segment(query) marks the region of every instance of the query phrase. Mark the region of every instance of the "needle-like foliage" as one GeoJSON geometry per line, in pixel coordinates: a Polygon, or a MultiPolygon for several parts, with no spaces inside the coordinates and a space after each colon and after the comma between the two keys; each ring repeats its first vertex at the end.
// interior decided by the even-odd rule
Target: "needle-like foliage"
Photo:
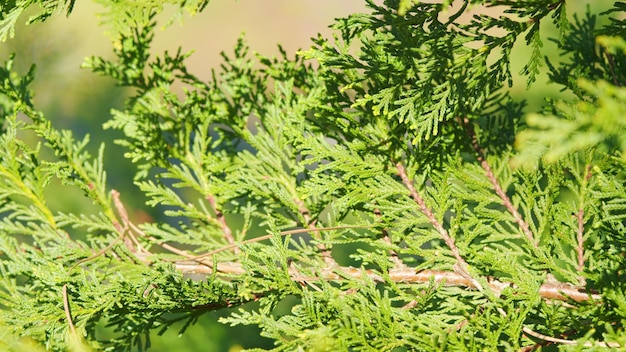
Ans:
{"type": "MultiPolygon", "coordinates": [[[[114,58],[90,57],[83,66],[133,89],[123,109],[114,110],[104,127],[124,132],[119,142],[136,167],[134,181],[147,199],[146,206],[164,210],[161,219],[139,224],[128,213],[121,194],[107,187],[103,145],[95,157],[86,151],[89,139],[76,140],[70,131],[59,130],[33,106],[29,86],[35,71],[20,75],[12,70],[13,57],[0,68],[2,132],[0,136],[0,331],[8,333],[7,348],[17,348],[16,337],[29,337],[52,350],[144,350],[150,346],[150,334],[163,332],[176,322],[186,321],[182,332],[208,310],[232,309],[222,324],[259,326],[279,351],[319,350],[454,351],[626,348],[626,260],[626,79],[624,2],[599,15],[583,13],[569,17],[565,0],[462,1],[458,4],[387,0],[383,3],[367,1],[369,12],[335,20],[333,38],[316,37],[308,50],[275,58],[252,55],[242,38],[209,81],[202,81],[186,68],[186,52],[150,54],[159,2],[104,2],[114,38],[114,58]],[[526,42],[531,52],[521,72],[529,88],[546,71],[552,86],[572,94],[566,99],[547,99],[539,111],[529,111],[509,93],[517,72],[511,72],[514,49],[526,42]],[[79,189],[95,203],[94,212],[74,213],[50,209],[46,191],[54,181],[79,189]],[[544,58],[543,43],[554,39],[560,57],[544,58]],[[552,21],[558,30],[557,38],[547,38],[543,26],[552,21]],[[41,143],[34,145],[23,136],[34,131],[41,143]],[[501,15],[481,10],[497,5],[501,15]]],[[[0,40],[11,34],[16,13],[31,4],[18,2],[2,10],[0,40]]],[[[193,12],[205,9],[205,2],[173,2],[193,12]]],[[[71,11],[72,3],[45,3],[71,11]]]]}

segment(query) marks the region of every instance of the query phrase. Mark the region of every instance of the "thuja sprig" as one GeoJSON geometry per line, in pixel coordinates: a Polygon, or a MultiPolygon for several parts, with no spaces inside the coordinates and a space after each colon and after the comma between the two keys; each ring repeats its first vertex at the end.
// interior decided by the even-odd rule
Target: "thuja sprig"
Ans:
{"type": "Polygon", "coordinates": [[[478,141],[476,134],[470,121],[466,116],[458,119],[466,131],[470,140],[470,144],[476,155],[476,157],[481,166],[485,171],[486,175],[494,190],[510,214],[511,214],[522,231],[527,240],[536,248],[538,247],[538,241],[531,232],[528,224],[522,217],[518,211],[513,205],[508,195],[504,192],[491,167],[485,157],[484,152],[478,141]]]}
{"type": "MultiPolygon", "coordinates": [[[[138,243],[137,238],[146,238],[167,250],[175,254],[183,257],[183,259],[170,259],[177,269],[186,274],[199,274],[203,275],[222,274],[230,274],[241,275],[246,272],[239,262],[215,262],[210,258],[220,252],[243,247],[251,243],[270,240],[275,234],[270,234],[256,237],[237,243],[222,247],[206,253],[195,255],[179,249],[174,246],[162,243],[153,237],[149,237],[139,228],[130,222],[125,209],[119,198],[119,193],[113,191],[113,197],[124,224],[120,233],[121,240],[129,230],[129,237],[133,238],[132,243],[138,243]]],[[[403,166],[399,164],[398,168],[400,176],[409,184],[409,191],[418,204],[422,203],[427,216],[434,221],[433,225],[442,231],[448,240],[446,244],[458,255],[457,260],[464,264],[455,267],[461,272],[446,271],[420,270],[404,266],[398,266],[390,269],[388,274],[391,279],[400,283],[426,283],[432,280],[448,285],[472,288],[483,290],[482,285],[473,278],[468,270],[468,265],[462,257],[453,239],[434,217],[417,192],[408,178],[403,166]]],[[[540,295],[545,299],[584,301],[588,299],[598,300],[602,297],[597,293],[590,294],[585,292],[584,288],[556,282],[543,284],[540,289],[540,295]]],[[[295,281],[341,280],[347,277],[360,277],[364,273],[357,268],[343,267],[330,263],[320,271],[321,276],[313,277],[301,277],[295,272],[291,272],[295,281]]],[[[279,236],[287,236],[318,231],[331,231],[374,227],[371,225],[344,225],[340,226],[310,229],[299,229],[279,232],[279,236]]],[[[142,248],[127,244],[129,250],[148,265],[152,264],[151,253],[142,248]]],[[[491,279],[487,285],[497,293],[507,287],[511,287],[511,283],[502,282],[491,279]]],[[[373,270],[364,272],[374,280],[384,282],[383,278],[373,270]]],[[[95,256],[81,260],[76,265],[82,264],[101,255],[106,255],[106,251],[102,251],[95,256]]],[[[111,250],[111,246],[105,250],[111,250]]]]}
{"type": "MultiPolygon", "coordinates": [[[[407,348],[416,350],[475,349],[531,349],[555,344],[623,348],[621,326],[624,290],[618,277],[624,269],[624,171],[619,118],[623,98],[619,70],[625,60],[618,40],[600,39],[600,55],[591,55],[595,44],[590,18],[569,27],[565,1],[504,1],[508,11],[498,18],[485,13],[466,23],[461,18],[471,8],[469,1],[449,15],[442,4],[390,1],[380,4],[368,0],[370,14],[357,14],[336,21],[337,39],[315,38],[313,47],[296,58],[251,58],[243,39],[237,42],[233,56],[224,54],[224,66],[206,83],[187,71],[184,53],[152,55],[150,49],[161,4],[138,12],[135,6],[120,14],[124,2],[110,5],[111,25],[126,24],[114,41],[115,59],[91,58],[85,66],[135,89],[123,109],[115,112],[107,127],[122,129],[128,157],[136,163],[135,181],[150,207],[163,208],[161,219],[137,224],[118,192],[107,189],[102,147],[95,158],[85,151],[88,140],[75,140],[70,132],[58,131],[33,105],[27,87],[33,76],[16,77],[8,64],[0,71],[3,115],[0,199],[0,249],[2,319],[20,334],[29,335],[59,350],[82,338],[96,348],[143,349],[150,345],[150,331],[170,328],[176,321],[184,321],[183,331],[205,311],[241,307],[222,323],[257,325],[283,349],[342,350],[407,348]],[[547,102],[544,111],[523,118],[519,104],[508,95],[512,47],[523,36],[534,50],[524,70],[530,84],[542,67],[542,25],[551,16],[560,29],[558,44],[570,51],[580,50],[589,61],[547,65],[553,81],[577,94],[576,104],[547,102]],[[96,214],[68,214],[52,211],[43,191],[53,177],[82,191],[97,206],[96,214]],[[43,161],[39,148],[20,140],[20,133],[31,129],[55,155],[43,161]],[[98,336],[103,320],[112,328],[110,339],[98,336]],[[176,84],[185,87],[180,95],[173,91],[176,84]],[[489,31],[498,26],[503,35],[489,31]],[[537,147],[529,156],[527,146],[537,147]]],[[[602,34],[618,35],[624,31],[617,19],[602,34]]],[[[201,10],[205,2],[188,2],[201,10]]]]}

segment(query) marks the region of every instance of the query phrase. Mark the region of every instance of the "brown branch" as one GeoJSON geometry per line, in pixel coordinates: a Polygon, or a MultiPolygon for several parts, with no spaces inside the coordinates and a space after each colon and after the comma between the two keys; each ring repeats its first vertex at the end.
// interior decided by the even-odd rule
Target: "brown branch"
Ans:
{"type": "Polygon", "coordinates": [[[422,213],[426,216],[433,227],[435,228],[451,251],[456,260],[456,263],[454,267],[456,271],[470,281],[474,287],[481,291],[483,291],[481,284],[471,276],[467,268],[467,264],[460,254],[459,250],[455,243],[454,238],[449,235],[447,231],[437,219],[431,210],[427,206],[424,200],[417,192],[413,185],[413,181],[409,179],[405,169],[401,162],[397,162],[396,167],[404,185],[409,191],[412,198],[418,205],[422,213]]]}
{"type": "Polygon", "coordinates": [[[513,205],[510,199],[506,194],[500,185],[484,155],[483,150],[478,142],[477,136],[471,123],[468,118],[459,118],[461,124],[465,129],[471,141],[472,147],[477,155],[477,159],[486,173],[486,175],[496,193],[500,198],[506,208],[513,217],[521,229],[528,240],[533,244],[535,248],[538,248],[538,244],[530,230],[528,223],[523,218],[516,208],[513,205]]]}
{"type": "MultiPolygon", "coordinates": [[[[232,232],[226,221],[225,217],[222,211],[218,207],[215,197],[211,195],[206,196],[206,197],[212,209],[215,214],[215,219],[218,223],[226,239],[229,244],[234,244],[235,242],[232,232]]],[[[234,248],[235,253],[238,253],[238,248],[234,248]]]]}
{"type": "MultiPolygon", "coordinates": [[[[426,270],[417,271],[413,268],[404,266],[390,269],[387,276],[389,280],[395,283],[416,284],[424,284],[433,281],[438,284],[446,286],[464,287],[473,289],[477,289],[473,282],[459,273],[452,271],[426,270]]],[[[316,276],[303,276],[300,271],[296,271],[290,267],[289,272],[292,279],[297,282],[326,280],[324,281],[340,281],[349,278],[359,278],[366,276],[376,282],[384,283],[386,278],[372,270],[365,270],[352,267],[334,266],[320,269],[316,276]]],[[[584,287],[576,286],[570,284],[557,282],[558,283],[545,283],[539,287],[539,294],[543,299],[561,301],[571,300],[578,302],[589,300],[600,300],[602,295],[587,292],[584,287]]],[[[185,275],[209,276],[214,273],[214,269],[193,261],[180,261],[175,263],[175,268],[185,275]]],[[[240,275],[245,274],[245,270],[240,263],[232,262],[222,262],[217,264],[216,272],[234,275],[240,275]]],[[[492,278],[487,282],[491,290],[498,295],[506,288],[513,288],[516,286],[509,282],[503,282],[492,278]]]]}

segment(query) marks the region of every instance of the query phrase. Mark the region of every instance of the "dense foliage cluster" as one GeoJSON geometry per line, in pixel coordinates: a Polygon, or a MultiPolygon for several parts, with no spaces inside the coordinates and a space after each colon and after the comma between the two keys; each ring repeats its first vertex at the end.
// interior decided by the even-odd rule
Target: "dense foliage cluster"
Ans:
{"type": "MultiPolygon", "coordinates": [[[[202,81],[186,69],[185,52],[151,54],[150,47],[162,2],[101,1],[107,8],[106,21],[114,32],[115,59],[89,58],[84,66],[133,90],[123,109],[115,110],[104,127],[124,131],[120,143],[136,166],[135,182],[148,199],[146,206],[163,208],[164,220],[136,224],[129,216],[120,193],[107,187],[103,145],[95,157],[86,151],[89,139],[76,140],[70,131],[56,129],[33,104],[29,87],[35,73],[18,74],[12,70],[13,57],[0,70],[0,252],[0,296],[3,349],[16,348],[26,336],[53,350],[143,350],[150,345],[150,334],[161,332],[177,321],[194,322],[207,311],[229,308],[233,312],[220,322],[232,325],[258,325],[280,350],[471,350],[518,350],[626,347],[626,298],[626,55],[626,4],[617,2],[606,13],[568,16],[566,0],[466,1],[456,7],[433,3],[387,0],[382,4],[368,0],[370,12],[336,20],[336,38],[317,37],[308,51],[276,58],[250,55],[242,39],[210,81],[202,81]],[[567,99],[548,99],[538,111],[524,111],[524,103],[510,97],[512,49],[525,41],[533,51],[522,71],[531,90],[541,70],[548,70],[550,82],[569,94],[567,99]],[[58,183],[81,189],[97,208],[95,212],[71,213],[49,208],[48,189],[58,183]],[[560,57],[544,58],[542,25],[555,24],[560,57]],[[504,6],[504,14],[465,16],[472,3],[504,6]],[[24,136],[35,133],[42,143],[33,145],[24,136]]],[[[33,0],[4,5],[1,11],[0,39],[13,35],[13,25],[33,0]]],[[[43,20],[59,9],[70,13],[74,2],[44,1],[43,12],[30,20],[43,20]]],[[[171,1],[193,13],[210,7],[205,2],[171,1]]]]}

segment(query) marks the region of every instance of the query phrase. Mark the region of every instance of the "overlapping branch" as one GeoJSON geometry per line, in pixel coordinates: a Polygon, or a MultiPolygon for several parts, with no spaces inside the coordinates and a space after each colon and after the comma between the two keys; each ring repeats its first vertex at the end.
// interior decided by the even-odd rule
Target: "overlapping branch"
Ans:
{"type": "MultiPolygon", "coordinates": [[[[114,200],[118,211],[121,215],[123,225],[119,227],[121,237],[128,237],[128,241],[124,241],[127,248],[141,261],[148,265],[152,264],[154,255],[137,245],[137,237],[141,237],[160,246],[166,250],[185,258],[173,261],[175,268],[185,275],[203,277],[215,274],[236,275],[244,275],[246,271],[239,262],[219,262],[216,267],[210,257],[218,252],[235,248],[250,243],[267,240],[273,235],[266,235],[244,241],[238,244],[227,245],[219,249],[200,255],[194,255],[166,243],[162,243],[155,238],[147,235],[135,225],[131,223],[122,204],[119,200],[119,193],[113,190],[114,200]]],[[[300,271],[290,268],[289,273],[293,280],[298,282],[323,280],[332,281],[340,281],[349,278],[359,278],[365,276],[376,282],[385,282],[386,278],[396,283],[405,283],[426,284],[432,280],[436,283],[446,286],[466,287],[472,289],[483,289],[467,272],[462,272],[434,270],[418,270],[404,265],[391,268],[384,276],[374,270],[365,270],[352,267],[340,266],[335,263],[318,269],[315,276],[304,276],[300,271]]],[[[542,284],[538,292],[542,298],[550,300],[582,302],[581,301],[602,299],[600,294],[587,292],[584,287],[558,282],[551,282],[542,284]]],[[[334,227],[290,230],[281,232],[282,236],[318,231],[337,230],[364,226],[337,226],[334,227]]],[[[488,285],[491,290],[498,295],[506,288],[515,288],[514,284],[493,278],[487,278],[488,285]]],[[[456,252],[464,265],[467,265],[455,246],[456,252]]],[[[448,243],[454,244],[454,239],[448,235],[448,243]]],[[[429,211],[434,220],[434,215],[424,204],[425,209],[429,211]]],[[[414,194],[423,201],[413,187],[414,194]]],[[[444,228],[438,223],[439,228],[447,234],[444,228]]],[[[401,171],[405,169],[399,163],[401,171]]],[[[404,171],[404,178],[409,179],[404,171]]],[[[82,260],[79,265],[86,261],[82,260]]]]}
{"type": "MultiPolygon", "coordinates": [[[[326,262],[322,268],[311,268],[314,274],[304,275],[302,268],[288,267],[288,273],[293,281],[314,286],[314,281],[338,281],[363,278],[382,283],[389,281],[396,283],[415,284],[427,284],[433,282],[440,285],[462,287],[482,291],[486,289],[467,271],[467,264],[461,255],[452,237],[437,219],[416,190],[401,163],[396,163],[398,173],[411,195],[433,226],[437,230],[457,261],[453,271],[431,270],[420,270],[396,263],[395,267],[390,268],[384,275],[376,271],[338,265],[334,262],[326,262]]],[[[123,205],[119,199],[119,193],[112,191],[114,202],[123,224],[117,224],[120,237],[113,243],[118,243],[122,238],[127,249],[133,253],[137,259],[147,265],[151,265],[154,261],[153,254],[142,247],[136,238],[141,237],[163,248],[184,258],[172,261],[175,268],[187,277],[204,278],[211,275],[224,275],[230,277],[246,274],[246,270],[239,262],[214,262],[209,258],[220,251],[233,249],[245,244],[269,239],[273,235],[266,235],[244,241],[238,244],[234,243],[202,255],[194,255],[147,235],[129,220],[123,205]]],[[[560,282],[548,282],[541,285],[538,293],[544,299],[553,301],[580,302],[590,300],[597,301],[603,299],[600,294],[587,291],[584,287],[560,282]]],[[[498,297],[508,288],[515,289],[515,284],[489,277],[486,281],[488,288],[498,297]]],[[[575,341],[546,336],[524,326],[521,330],[528,335],[548,342],[567,344],[577,343],[575,341]]],[[[294,234],[359,227],[364,226],[341,226],[326,228],[313,227],[309,228],[285,231],[280,234],[286,236],[294,234]]],[[[607,342],[585,343],[589,346],[620,347],[619,344],[607,342]]],[[[507,316],[503,310],[499,309],[500,313],[507,316]]],[[[80,265],[87,260],[83,260],[76,264],[80,265]]],[[[72,324],[70,315],[67,323],[72,324]]],[[[64,303],[68,302],[64,295],[64,303]]],[[[69,305],[65,310],[69,313],[69,305]]],[[[104,254],[99,252],[98,256],[104,254]]]]}
{"type": "MultiPolygon", "coordinates": [[[[454,239],[449,235],[447,231],[437,220],[432,212],[426,205],[424,200],[415,189],[412,180],[410,180],[402,163],[398,162],[396,167],[405,187],[409,190],[411,196],[419,206],[422,213],[427,216],[433,227],[437,230],[457,261],[454,267],[457,274],[465,280],[453,281],[466,287],[472,287],[484,293],[484,289],[478,282],[467,270],[467,264],[461,256],[458,248],[455,244],[454,239]]],[[[523,220],[515,208],[514,209],[508,198],[503,192],[484,157],[482,151],[479,147],[474,133],[469,121],[465,120],[466,126],[470,132],[472,138],[472,142],[479,153],[479,159],[487,172],[487,176],[491,179],[497,193],[504,195],[503,201],[507,204],[507,209],[512,212],[524,230],[524,232],[528,231],[527,236],[536,247],[537,245],[529,231],[528,225],[523,220]]],[[[594,296],[587,293],[578,295],[585,290],[569,290],[569,295],[564,291],[569,286],[566,284],[558,284],[554,286],[550,284],[543,284],[539,291],[542,298],[559,299],[571,299],[575,301],[582,301],[594,296]]],[[[522,325],[521,329],[526,334],[542,340],[550,342],[571,345],[578,343],[575,341],[548,336],[537,332],[531,329],[527,326],[522,325]]],[[[590,347],[596,346],[607,347],[621,347],[620,343],[599,341],[597,342],[586,342],[583,346],[590,347]]],[[[489,284],[489,288],[498,296],[506,286],[503,287],[501,282],[493,280],[489,284]]],[[[496,307],[499,313],[506,318],[506,313],[501,307],[496,307]]],[[[600,295],[595,295],[598,300],[600,295]]]]}

